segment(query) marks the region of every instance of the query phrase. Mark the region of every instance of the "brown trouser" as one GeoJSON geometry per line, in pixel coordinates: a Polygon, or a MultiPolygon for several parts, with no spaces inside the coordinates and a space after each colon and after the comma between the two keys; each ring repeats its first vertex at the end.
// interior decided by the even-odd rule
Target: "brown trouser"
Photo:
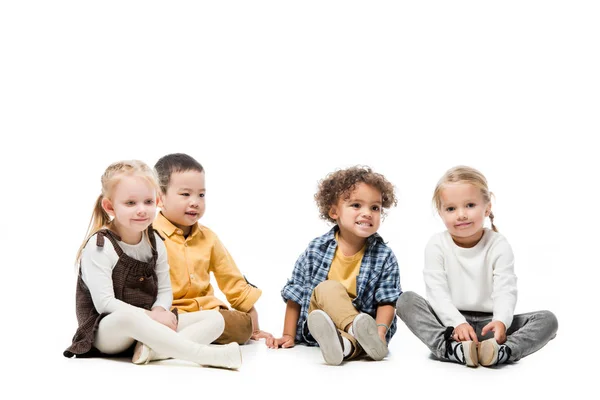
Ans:
{"type": "Polygon", "coordinates": [[[340,282],[333,280],[326,280],[318,285],[313,291],[310,301],[309,309],[309,313],[315,310],[322,310],[330,317],[341,335],[346,338],[352,343],[353,351],[346,359],[356,358],[364,352],[355,338],[345,331],[359,313],[353,305],[352,300],[348,294],[346,289],[340,282]]]}
{"type": "Polygon", "coordinates": [[[241,345],[247,342],[250,338],[252,334],[252,322],[249,314],[235,310],[218,309],[224,319],[225,324],[223,333],[212,343],[219,344],[227,344],[232,342],[236,342],[241,345]]]}

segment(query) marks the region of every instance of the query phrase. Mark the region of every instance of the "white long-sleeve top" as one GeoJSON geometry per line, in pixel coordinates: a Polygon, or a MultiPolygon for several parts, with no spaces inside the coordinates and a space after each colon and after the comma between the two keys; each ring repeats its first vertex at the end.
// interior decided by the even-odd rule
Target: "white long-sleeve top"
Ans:
{"type": "Polygon", "coordinates": [[[467,321],[459,311],[469,311],[488,312],[493,314],[493,319],[503,322],[508,330],[512,322],[517,299],[517,278],[514,272],[514,256],[508,241],[500,234],[485,227],[482,239],[473,248],[463,248],[456,245],[448,231],[441,232],[432,236],[425,249],[425,258],[424,277],[428,301],[442,323],[446,326],[456,326],[467,321]]]}
{"type": "MultiPolygon", "coordinates": [[[[81,259],[81,271],[83,281],[89,289],[93,303],[98,313],[111,313],[121,309],[135,307],[115,298],[112,277],[112,272],[119,258],[111,241],[106,239],[103,247],[96,246],[96,235],[93,235],[88,241],[83,251],[81,259]]],[[[158,256],[155,270],[157,275],[158,291],[157,298],[152,307],[161,306],[166,310],[170,309],[173,297],[169,273],[169,265],[165,246],[161,238],[155,234],[155,239],[158,256]]],[[[118,244],[127,255],[135,259],[146,262],[152,260],[152,250],[146,232],[138,244],[132,245],[119,241],[118,244]]]]}

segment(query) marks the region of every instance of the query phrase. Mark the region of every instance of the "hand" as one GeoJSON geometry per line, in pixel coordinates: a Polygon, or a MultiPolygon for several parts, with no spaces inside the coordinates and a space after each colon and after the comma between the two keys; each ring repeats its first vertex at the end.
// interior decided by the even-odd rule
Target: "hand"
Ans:
{"type": "Polygon", "coordinates": [[[277,339],[271,336],[271,337],[266,339],[266,343],[267,347],[274,349],[276,349],[280,347],[283,348],[289,348],[294,347],[295,343],[295,340],[293,336],[285,334],[281,336],[283,337],[277,339]]]}
{"type": "Polygon", "coordinates": [[[461,324],[454,328],[454,330],[452,338],[457,342],[466,341],[472,340],[476,345],[478,342],[477,336],[474,330],[467,322],[461,324]]]}
{"type": "Polygon", "coordinates": [[[262,338],[268,339],[269,338],[273,338],[273,335],[267,332],[261,330],[257,330],[252,333],[251,339],[254,340],[258,341],[259,340],[262,338]]]}
{"type": "Polygon", "coordinates": [[[492,321],[483,327],[481,334],[486,335],[489,331],[493,331],[495,340],[499,344],[503,344],[506,340],[506,327],[503,322],[496,320],[492,321]]]}
{"type": "Polygon", "coordinates": [[[149,311],[145,312],[154,320],[168,327],[177,332],[177,327],[178,323],[177,318],[173,313],[161,307],[156,307],[149,311]]]}

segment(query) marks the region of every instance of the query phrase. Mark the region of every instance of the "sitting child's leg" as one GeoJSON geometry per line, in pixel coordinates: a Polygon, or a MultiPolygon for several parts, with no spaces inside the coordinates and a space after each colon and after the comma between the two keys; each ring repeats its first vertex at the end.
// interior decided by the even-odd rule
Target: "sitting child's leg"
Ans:
{"type": "Polygon", "coordinates": [[[462,342],[457,342],[450,340],[453,328],[444,326],[438,319],[428,302],[422,296],[410,291],[401,294],[396,305],[396,313],[408,327],[413,334],[422,341],[437,358],[448,360],[474,367],[478,364],[477,350],[475,345],[472,341],[462,342]]]}
{"type": "Polygon", "coordinates": [[[115,348],[117,344],[123,344],[128,337],[131,343],[135,340],[146,344],[160,354],[179,359],[193,362],[198,364],[235,369],[241,367],[241,354],[237,345],[223,346],[211,346],[198,344],[180,337],[178,333],[163,325],[151,319],[143,310],[133,309],[134,310],[118,311],[110,314],[101,321],[94,345],[102,352],[115,348]]]}
{"type": "Polygon", "coordinates": [[[515,315],[512,323],[510,327],[507,331],[507,339],[505,343],[500,345],[492,338],[481,343],[479,354],[481,364],[485,366],[491,366],[510,361],[517,361],[522,358],[537,351],[546,345],[549,341],[555,337],[558,327],[558,322],[554,314],[549,311],[537,311],[537,312],[515,315]]]}
{"type": "MultiPolygon", "coordinates": [[[[309,309],[309,317],[313,311],[321,310],[330,318],[333,325],[338,329],[342,343],[343,358],[349,360],[360,356],[365,350],[369,357],[375,360],[382,360],[387,354],[387,344],[381,341],[377,332],[377,326],[372,317],[367,314],[359,313],[353,305],[345,287],[340,282],[333,280],[327,280],[317,285],[312,294],[309,309]]],[[[311,328],[311,333],[321,347],[319,339],[325,343],[334,342],[332,335],[325,335],[330,330],[318,328],[326,326],[326,323],[313,323],[318,332],[312,332],[315,328],[311,328]]],[[[336,355],[324,354],[324,358],[337,360],[339,356],[339,350],[336,355]]],[[[318,321],[324,318],[315,314],[312,319],[318,321]]]]}
{"type": "MultiPolygon", "coordinates": [[[[224,320],[220,313],[216,310],[201,311],[179,314],[177,330],[180,337],[199,344],[209,344],[216,340],[223,332],[224,328],[224,320]]],[[[145,349],[140,347],[147,346],[139,342],[135,349],[134,359],[136,363],[145,363],[153,361],[168,359],[169,357],[163,354],[159,354],[149,348],[145,349]]]]}
{"type": "Polygon", "coordinates": [[[235,342],[241,345],[246,343],[252,337],[252,321],[249,314],[235,310],[230,310],[218,309],[219,312],[224,320],[224,328],[221,334],[214,342],[216,344],[225,344],[235,342]]]}

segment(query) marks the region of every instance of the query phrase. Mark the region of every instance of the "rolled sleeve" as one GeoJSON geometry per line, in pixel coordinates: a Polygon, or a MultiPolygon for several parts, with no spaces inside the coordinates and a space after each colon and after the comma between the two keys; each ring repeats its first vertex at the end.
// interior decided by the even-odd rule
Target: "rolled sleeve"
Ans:
{"type": "Polygon", "coordinates": [[[292,278],[289,279],[286,284],[283,288],[281,292],[282,297],[284,301],[291,300],[299,304],[303,304],[302,303],[304,288],[304,278],[306,266],[307,264],[306,253],[305,251],[297,260],[292,274],[292,278]]]}
{"type": "Polygon", "coordinates": [[[375,300],[377,304],[391,304],[395,305],[401,293],[400,278],[399,267],[395,255],[391,251],[382,268],[382,273],[375,292],[375,300]]]}

